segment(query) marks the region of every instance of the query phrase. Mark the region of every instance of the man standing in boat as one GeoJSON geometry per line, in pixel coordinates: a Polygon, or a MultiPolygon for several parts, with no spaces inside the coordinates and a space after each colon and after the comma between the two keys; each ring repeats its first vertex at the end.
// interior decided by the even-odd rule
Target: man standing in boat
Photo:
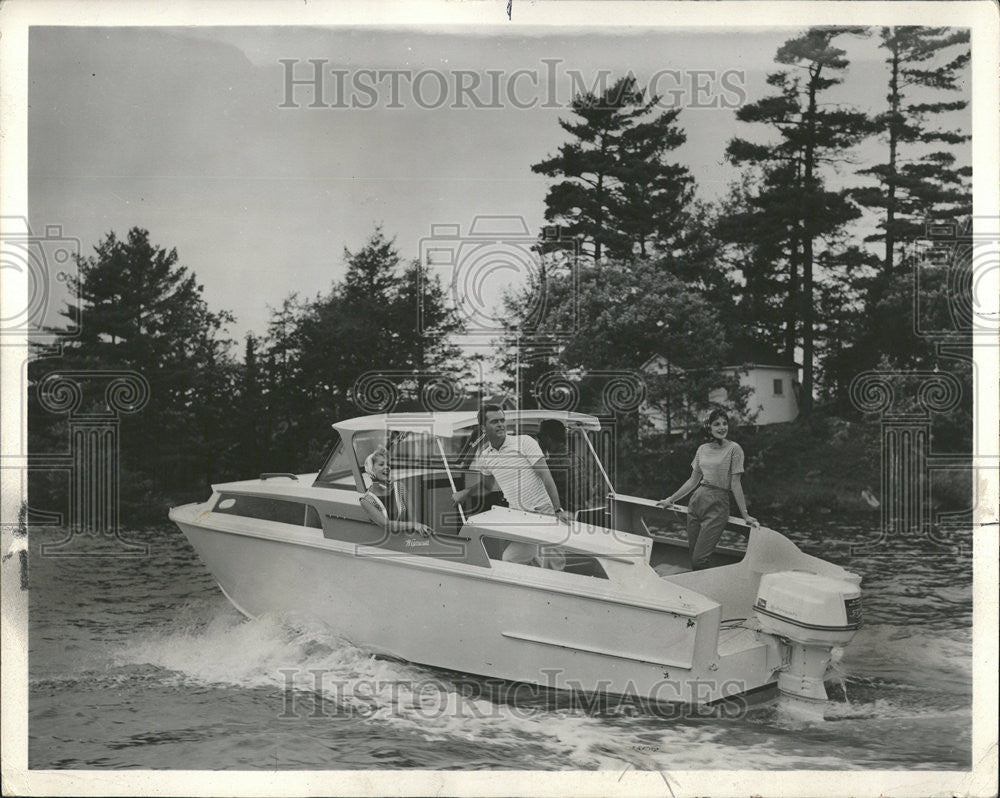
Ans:
{"type": "MultiPolygon", "coordinates": [[[[510,508],[553,515],[568,524],[570,516],[562,507],[557,489],[539,444],[529,435],[507,435],[504,412],[498,405],[488,404],[480,408],[478,418],[485,440],[469,468],[485,476],[494,476],[510,508]]],[[[486,481],[480,479],[477,483],[453,494],[454,503],[461,504],[471,497],[479,497],[486,481]]]]}

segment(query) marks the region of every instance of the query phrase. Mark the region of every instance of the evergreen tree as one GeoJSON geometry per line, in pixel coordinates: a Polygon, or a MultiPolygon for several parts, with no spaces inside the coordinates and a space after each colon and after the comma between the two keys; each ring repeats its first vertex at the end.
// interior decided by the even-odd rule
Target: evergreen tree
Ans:
{"type": "MultiPolygon", "coordinates": [[[[680,108],[660,114],[647,122],[637,122],[622,132],[619,151],[619,161],[615,170],[616,183],[613,194],[617,236],[608,251],[612,257],[625,258],[632,254],[647,258],[655,252],[671,251],[680,245],[689,223],[688,213],[693,199],[694,180],[686,166],[666,162],[667,154],[685,142],[687,135],[675,124],[680,108]]],[[[646,106],[651,109],[659,99],[654,97],[646,106]]]]}
{"type": "Polygon", "coordinates": [[[953,222],[971,213],[970,167],[956,168],[954,153],[933,148],[938,144],[953,145],[968,141],[971,136],[950,130],[930,129],[928,118],[966,108],[967,102],[963,100],[929,102],[916,99],[937,92],[954,92],[964,88],[963,71],[970,58],[969,31],[913,26],[881,28],[881,47],[889,52],[886,58],[889,73],[887,98],[888,109],[873,120],[875,130],[886,143],[886,160],[859,172],[877,179],[878,186],[855,189],[851,195],[861,204],[884,212],[877,234],[867,237],[867,241],[884,241],[883,272],[888,277],[896,267],[898,243],[919,238],[924,234],[927,221],[938,223],[953,222]]]}
{"type": "Polygon", "coordinates": [[[331,423],[361,413],[350,393],[359,377],[370,371],[409,372],[414,376],[408,381],[396,375],[391,380],[418,395],[426,373],[461,374],[460,353],[451,338],[463,329],[453,309],[449,307],[439,281],[418,262],[403,263],[392,241],[377,228],[363,247],[355,252],[343,250],[347,267],[344,280],[333,284],[327,294],[305,301],[290,296],[273,315],[265,345],[270,415],[281,420],[272,433],[272,450],[281,461],[272,467],[281,470],[296,470],[305,464],[317,468],[327,447],[331,423]]]}
{"type": "MultiPolygon", "coordinates": [[[[195,275],[181,264],[176,249],[169,250],[151,243],[148,231],[135,226],[122,241],[112,231],[94,247],[94,255],[78,258],[78,272],[69,283],[80,305],[68,305],[61,313],[81,334],[65,341],[61,356],[33,362],[30,373],[33,381],[59,370],[93,371],[97,376],[103,370],[135,370],[149,382],[149,400],[142,412],[121,417],[120,445],[124,515],[131,520],[150,520],[139,516],[158,504],[142,491],[159,493],[200,488],[220,475],[232,457],[236,432],[233,428],[234,402],[238,387],[238,369],[229,355],[230,342],[224,337],[224,326],[233,320],[229,312],[210,312],[195,275]]],[[[103,392],[84,396],[84,410],[104,404],[103,392]]],[[[40,415],[36,420],[41,426],[61,421],[40,415]]],[[[98,378],[92,389],[103,391],[98,378]]]]}
{"type": "Polygon", "coordinates": [[[920,264],[919,318],[914,316],[914,269],[920,252],[904,245],[925,238],[928,223],[951,223],[956,233],[963,230],[971,213],[970,168],[956,166],[955,148],[968,142],[970,137],[959,128],[941,129],[932,123],[967,107],[966,99],[951,99],[965,88],[965,69],[969,60],[969,31],[921,27],[882,28],[880,46],[887,52],[887,110],[873,119],[873,126],[885,146],[884,160],[858,173],[876,179],[877,185],[853,189],[852,198],[879,213],[878,232],[865,240],[883,243],[877,276],[857,283],[856,289],[864,293],[864,312],[853,327],[850,342],[827,368],[844,397],[851,377],[865,368],[947,370],[967,376],[965,364],[941,355],[933,337],[914,333],[918,326],[944,330],[952,326],[939,318],[932,324],[928,316],[947,317],[949,304],[956,299],[947,268],[920,264]]]}
{"type": "Polygon", "coordinates": [[[727,157],[735,163],[762,167],[764,178],[755,202],[758,213],[751,217],[757,231],[774,223],[779,231],[787,231],[784,260],[787,265],[788,313],[786,323],[786,345],[798,337],[803,349],[802,411],[808,413],[812,403],[815,361],[815,248],[817,240],[834,232],[860,214],[843,191],[827,191],[822,172],[824,165],[843,159],[844,153],[866,134],[866,117],[859,112],[826,104],[823,92],[841,83],[848,64],[845,51],[832,43],[840,35],[863,33],[863,28],[814,28],[782,44],[774,60],[793,68],[769,74],[768,83],[778,89],[778,93],[740,108],[736,117],[744,122],[764,124],[777,130],[779,138],[776,144],[759,144],[735,137],[727,148],[727,157]]]}
{"type": "MultiPolygon", "coordinates": [[[[560,147],[558,154],[533,165],[531,171],[561,180],[548,189],[545,219],[562,226],[566,234],[585,244],[595,261],[606,255],[621,259],[671,245],[684,225],[684,212],[692,196],[692,179],[686,167],[665,161],[667,154],[685,141],[685,134],[675,123],[680,109],[654,114],[659,97],[646,97],[633,76],[622,77],[599,95],[590,92],[576,96],[571,104],[576,120],[560,120],[561,127],[574,138],[560,147]]],[[[552,245],[542,241],[543,249],[552,245]]]]}
{"type": "Polygon", "coordinates": [[[241,389],[240,426],[243,431],[240,441],[239,463],[251,473],[268,470],[263,460],[265,449],[262,443],[266,439],[267,421],[262,390],[262,377],[257,355],[259,340],[252,334],[246,334],[242,384],[241,389]]]}
{"type": "Polygon", "coordinates": [[[728,244],[723,250],[722,258],[731,271],[740,273],[743,282],[733,293],[738,299],[733,315],[735,330],[731,331],[731,338],[746,338],[764,342],[791,355],[798,343],[800,278],[799,213],[794,193],[788,190],[797,180],[795,163],[766,164],[745,171],[723,204],[716,225],[717,237],[728,244]]]}

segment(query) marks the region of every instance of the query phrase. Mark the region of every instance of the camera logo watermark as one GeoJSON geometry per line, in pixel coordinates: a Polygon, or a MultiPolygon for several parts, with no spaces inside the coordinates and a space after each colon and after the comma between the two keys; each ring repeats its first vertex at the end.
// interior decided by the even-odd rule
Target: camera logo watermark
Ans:
{"type": "Polygon", "coordinates": [[[73,289],[78,275],[78,260],[81,250],[80,240],[64,235],[61,225],[45,225],[44,234],[33,235],[24,216],[2,216],[0,220],[0,282],[3,286],[3,303],[0,307],[0,335],[21,336],[35,336],[40,333],[57,333],[62,337],[69,337],[79,331],[71,319],[79,319],[79,313],[61,319],[64,326],[56,332],[50,315],[57,301],[64,301],[69,307],[66,312],[71,315],[74,305],[79,312],[79,301],[73,289]]]}
{"type": "Polygon", "coordinates": [[[433,371],[411,370],[373,370],[364,373],[357,378],[348,394],[350,400],[363,412],[369,414],[392,413],[405,400],[418,401],[422,412],[448,412],[457,410],[468,397],[468,389],[464,382],[454,375],[433,371]]]}
{"type": "Polygon", "coordinates": [[[980,344],[995,345],[1000,334],[1000,314],[997,307],[997,293],[1000,289],[1000,217],[975,217],[962,227],[954,223],[928,224],[925,238],[917,242],[918,256],[914,273],[914,332],[920,336],[941,341],[971,336],[980,344]],[[944,308],[939,306],[942,295],[946,303],[944,308]]]}
{"type": "MultiPolygon", "coordinates": [[[[618,79],[611,70],[601,69],[591,73],[568,67],[558,58],[542,59],[530,68],[505,69],[347,69],[326,58],[278,58],[282,68],[281,101],[277,107],[287,109],[352,109],[357,110],[418,108],[428,110],[568,109],[578,97],[615,99],[609,92],[618,79]]],[[[647,99],[662,109],[680,108],[712,110],[738,108],[746,102],[746,73],[737,69],[683,69],[670,67],[657,70],[643,80],[628,72],[647,99]]]]}
{"type": "MultiPolygon", "coordinates": [[[[474,218],[465,234],[459,224],[436,224],[431,226],[431,235],[420,240],[420,255],[424,273],[431,279],[438,279],[463,322],[466,336],[485,336],[489,338],[526,331],[528,335],[549,334],[573,334],[577,329],[576,292],[572,290],[569,308],[564,308],[557,318],[552,318],[548,275],[552,269],[569,270],[570,286],[575,288],[578,265],[579,243],[576,239],[562,236],[560,228],[547,228],[541,239],[531,234],[524,218],[519,216],[479,215],[474,218]],[[521,318],[513,322],[504,304],[504,297],[518,291],[525,291],[521,318]],[[543,247],[554,251],[544,254],[539,251],[543,247]]],[[[426,326],[422,307],[420,317],[421,332],[426,326]]]]}

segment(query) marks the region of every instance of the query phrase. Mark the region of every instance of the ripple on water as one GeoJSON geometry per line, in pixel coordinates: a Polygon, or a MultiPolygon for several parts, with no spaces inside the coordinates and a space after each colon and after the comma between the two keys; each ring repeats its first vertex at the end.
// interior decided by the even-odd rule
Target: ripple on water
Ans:
{"type": "MultiPolygon", "coordinates": [[[[864,576],[866,625],[835,664],[842,686],[832,685],[821,721],[807,722],[783,716],[778,705],[758,707],[739,717],[655,716],[634,707],[611,707],[595,713],[557,697],[507,703],[456,675],[372,657],[309,615],[274,615],[247,621],[229,605],[183,538],[175,533],[150,534],[151,557],[138,561],[42,561],[32,564],[29,759],[31,767],[350,768],[727,769],[913,768],[916,761],[949,770],[970,766],[971,580],[968,560],[932,550],[852,558],[830,543],[831,527],[813,526],[792,536],[804,547],[843,564],[864,576]]],[[[862,540],[871,530],[839,530],[846,542],[862,540]]]]}

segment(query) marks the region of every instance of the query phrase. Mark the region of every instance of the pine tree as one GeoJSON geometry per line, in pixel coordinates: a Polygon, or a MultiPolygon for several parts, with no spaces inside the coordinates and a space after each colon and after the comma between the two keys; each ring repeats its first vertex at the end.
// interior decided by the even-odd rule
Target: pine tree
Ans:
{"type": "Polygon", "coordinates": [[[811,409],[815,362],[815,246],[818,239],[835,231],[860,214],[844,193],[826,190],[822,172],[823,166],[843,159],[844,152],[860,140],[867,132],[865,114],[825,103],[823,92],[841,83],[848,64],[845,51],[832,43],[840,35],[864,33],[862,28],[830,28],[812,28],[803,35],[786,41],[778,50],[775,61],[793,68],[768,75],[768,83],[778,89],[778,93],[740,108],[736,116],[744,122],[765,124],[778,130],[778,144],[762,144],[736,138],[729,145],[726,156],[734,163],[762,167],[764,179],[755,200],[758,212],[752,219],[758,230],[773,223],[786,232],[784,259],[787,265],[788,313],[786,323],[786,346],[798,337],[803,349],[802,411],[811,409]]]}
{"type": "Polygon", "coordinates": [[[668,245],[681,227],[682,215],[692,196],[692,179],[686,167],[666,162],[666,155],[685,141],[685,134],[676,124],[679,108],[654,115],[659,97],[647,97],[631,75],[618,80],[599,95],[590,92],[576,96],[571,105],[577,120],[560,120],[560,126],[574,138],[560,147],[558,154],[533,165],[531,171],[561,180],[550,187],[546,199],[546,220],[562,226],[565,234],[582,242],[596,261],[607,255],[617,258],[648,254],[654,247],[668,245]]]}
{"type": "Polygon", "coordinates": [[[866,241],[884,241],[883,274],[890,276],[897,264],[897,244],[919,238],[924,234],[927,221],[952,222],[971,213],[971,194],[967,182],[971,175],[971,167],[956,168],[954,154],[946,150],[927,150],[939,144],[954,145],[968,141],[971,136],[949,130],[929,128],[929,117],[964,109],[968,104],[963,100],[930,102],[915,99],[937,92],[954,92],[963,88],[963,71],[970,59],[968,30],[905,26],[881,28],[881,47],[888,51],[886,59],[889,74],[887,99],[888,109],[873,120],[875,130],[886,143],[888,159],[858,173],[876,178],[878,186],[855,189],[852,195],[859,204],[884,211],[878,233],[868,237],[866,241]]]}
{"type": "Polygon", "coordinates": [[[242,435],[240,439],[240,468],[245,467],[251,474],[266,469],[262,456],[265,450],[262,444],[268,428],[261,383],[261,371],[257,356],[258,339],[252,334],[247,333],[245,344],[243,371],[243,379],[240,394],[241,398],[240,411],[242,435]]]}
{"type": "MultiPolygon", "coordinates": [[[[211,312],[195,275],[182,265],[176,250],[154,245],[147,231],[134,226],[123,241],[111,231],[95,246],[93,255],[77,259],[78,271],[69,284],[79,299],[79,306],[69,305],[60,312],[81,334],[66,341],[61,356],[33,363],[32,379],[41,379],[45,373],[58,370],[93,371],[98,377],[102,370],[130,370],[138,372],[149,384],[149,401],[141,412],[121,417],[120,446],[122,469],[132,477],[122,480],[124,517],[154,506],[149,496],[139,496],[142,486],[156,492],[200,488],[220,475],[237,434],[231,423],[237,418],[234,401],[238,391],[237,367],[229,355],[230,342],[225,337],[225,326],[234,319],[227,311],[211,312]]],[[[100,380],[95,380],[95,395],[84,395],[85,408],[105,403],[100,380]]]]}
{"type": "Polygon", "coordinates": [[[457,374],[462,370],[452,337],[463,329],[435,276],[427,274],[419,262],[404,263],[393,242],[378,227],[358,251],[343,250],[346,270],[343,280],[333,283],[328,293],[304,301],[292,296],[273,315],[265,346],[267,367],[273,388],[269,392],[269,414],[284,421],[273,433],[272,450],[281,458],[272,468],[293,471],[304,464],[317,468],[327,447],[331,423],[360,412],[350,393],[359,377],[371,371],[395,372],[390,381],[418,395],[427,372],[457,374]],[[399,372],[413,374],[409,379],[402,378],[399,372]]]}

